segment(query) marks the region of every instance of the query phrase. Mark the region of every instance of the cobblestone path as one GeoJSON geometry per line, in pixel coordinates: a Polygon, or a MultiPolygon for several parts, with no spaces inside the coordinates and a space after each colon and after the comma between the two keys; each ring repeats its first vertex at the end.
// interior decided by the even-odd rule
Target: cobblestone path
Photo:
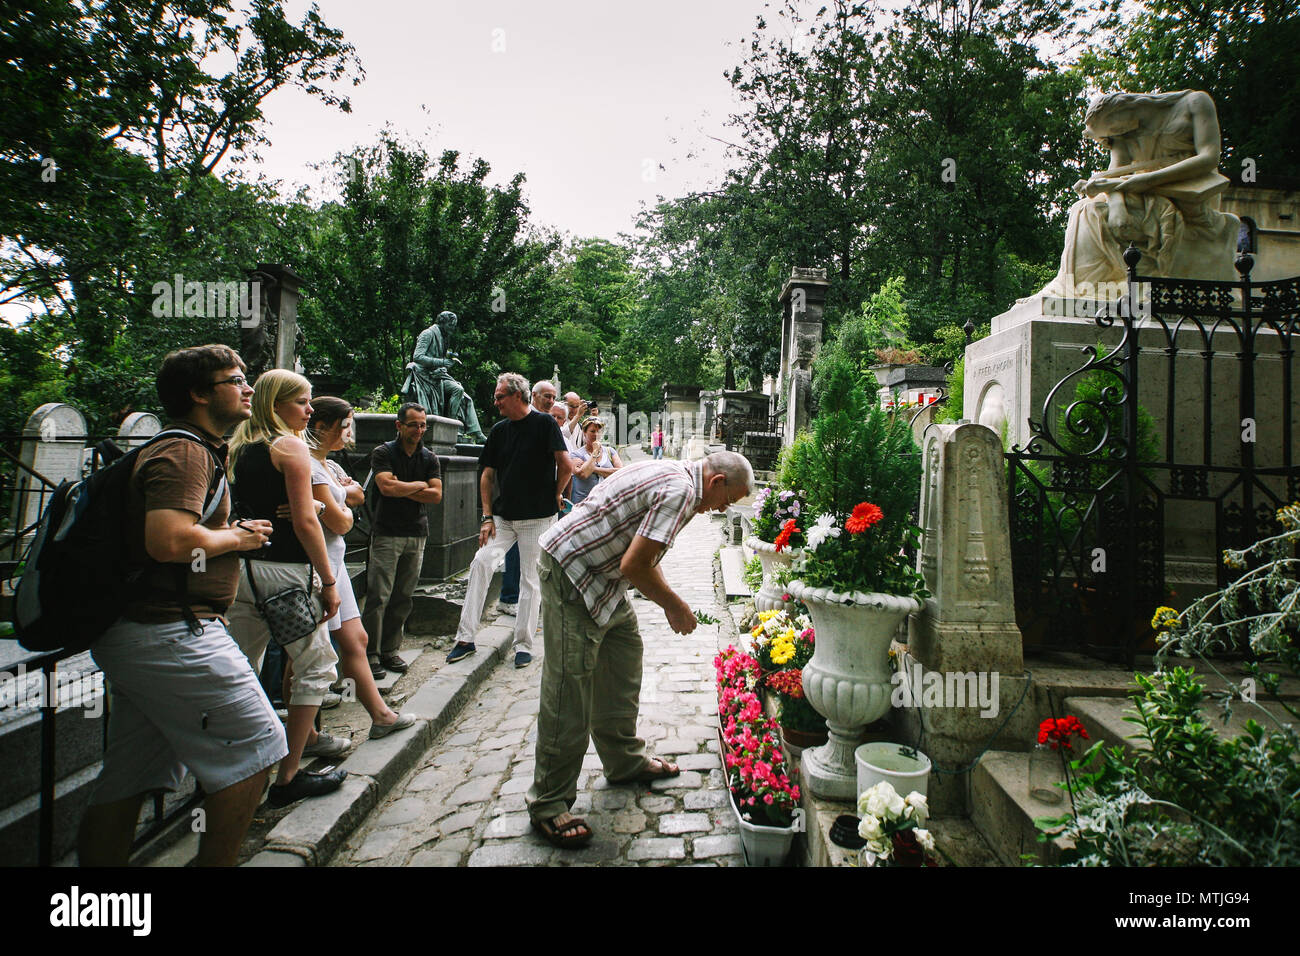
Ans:
{"type": "MultiPolygon", "coordinates": [[[[579,850],[555,850],[530,829],[524,798],[533,775],[542,643],[539,632],[534,665],[517,671],[509,660],[499,666],[415,768],[331,861],[335,866],[742,865],[741,849],[717,752],[716,703],[712,664],[719,642],[718,625],[701,625],[689,636],[673,635],[657,605],[634,597],[645,647],[640,727],[650,753],[674,757],[682,775],[648,785],[611,787],[605,780],[593,748],[588,751],[574,812],[586,818],[596,835],[591,844],[579,850]]],[[[722,540],[721,519],[696,515],[660,563],[669,583],[693,608],[726,620],[714,591],[714,555],[722,540]]]]}

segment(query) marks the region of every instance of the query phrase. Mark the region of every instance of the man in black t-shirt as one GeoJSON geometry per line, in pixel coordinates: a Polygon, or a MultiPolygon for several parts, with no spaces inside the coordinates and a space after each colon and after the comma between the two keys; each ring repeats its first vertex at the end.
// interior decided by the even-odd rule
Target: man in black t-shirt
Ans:
{"type": "Polygon", "coordinates": [[[475,640],[494,564],[517,540],[519,546],[521,581],[513,644],[516,668],[531,664],[532,642],[540,609],[538,569],[540,534],[555,521],[572,468],[561,432],[552,417],[529,407],[529,383],[518,373],[504,373],[498,379],[493,399],[505,419],[492,428],[481,456],[480,492],[483,508],[479,537],[480,548],[471,565],[466,597],[456,637],[457,643],[447,657],[450,664],[474,653],[475,640]]]}
{"type": "Polygon", "coordinates": [[[376,446],[371,457],[372,480],[379,491],[367,566],[367,592],[362,624],[369,637],[369,657],[372,674],[380,680],[388,670],[403,673],[408,665],[397,653],[401,646],[405,624],[413,606],[413,593],[419,579],[428,532],[428,523],[424,505],[441,502],[442,490],[438,457],[422,443],[427,425],[424,407],[408,402],[397,412],[397,440],[376,446]]]}

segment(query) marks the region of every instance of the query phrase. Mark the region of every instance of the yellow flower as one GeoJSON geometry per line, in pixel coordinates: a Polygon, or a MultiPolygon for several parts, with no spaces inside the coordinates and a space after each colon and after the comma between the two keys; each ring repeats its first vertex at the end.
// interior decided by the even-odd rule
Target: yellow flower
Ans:
{"type": "Polygon", "coordinates": [[[780,633],[779,639],[793,642],[795,638],[794,628],[790,627],[780,633]]]}
{"type": "Polygon", "coordinates": [[[793,641],[782,638],[777,638],[772,644],[770,655],[772,662],[778,665],[782,665],[790,661],[795,656],[795,647],[793,641]]]}
{"type": "Polygon", "coordinates": [[[1151,622],[1151,627],[1158,630],[1173,629],[1177,628],[1180,617],[1179,613],[1175,609],[1165,606],[1157,608],[1151,622]]]}
{"type": "Polygon", "coordinates": [[[1237,551],[1225,551],[1223,555],[1223,561],[1226,566],[1233,569],[1245,569],[1246,565],[1241,558],[1241,553],[1237,551]]]}
{"type": "Polygon", "coordinates": [[[778,609],[762,611],[758,614],[759,621],[765,623],[778,614],[782,612],[778,609]]]}
{"type": "Polygon", "coordinates": [[[759,637],[763,632],[763,628],[762,624],[757,624],[751,631],[751,636],[755,638],[759,637]]]}

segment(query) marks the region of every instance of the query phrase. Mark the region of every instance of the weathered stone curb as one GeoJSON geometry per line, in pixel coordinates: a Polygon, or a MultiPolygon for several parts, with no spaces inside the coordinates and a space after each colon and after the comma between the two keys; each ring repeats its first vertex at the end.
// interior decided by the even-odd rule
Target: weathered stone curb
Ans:
{"type": "Polygon", "coordinates": [[[482,627],[476,635],[477,654],[462,663],[444,666],[427,680],[400,708],[421,718],[413,728],[376,740],[366,739],[339,765],[350,772],[342,787],[333,794],[305,801],[280,820],[267,836],[264,846],[245,866],[324,866],[385,796],[417,764],[438,733],[452,721],[494,669],[509,653],[514,627],[494,623],[482,627]]]}

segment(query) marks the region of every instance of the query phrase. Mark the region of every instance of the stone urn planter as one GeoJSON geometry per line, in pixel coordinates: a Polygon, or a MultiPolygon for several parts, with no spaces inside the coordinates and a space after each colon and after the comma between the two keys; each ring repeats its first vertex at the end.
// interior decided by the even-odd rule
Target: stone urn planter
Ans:
{"type": "Polygon", "coordinates": [[[745,540],[746,546],[758,556],[763,570],[763,581],[759,592],[754,596],[755,606],[758,611],[777,610],[784,609],[787,603],[783,599],[783,595],[787,593],[783,586],[775,582],[775,574],[781,569],[788,566],[802,554],[802,549],[787,548],[777,553],[774,543],[765,542],[752,536],[745,540]]]}
{"type": "Polygon", "coordinates": [[[815,710],[827,718],[829,737],[827,744],[803,752],[802,761],[810,789],[818,797],[839,800],[855,800],[857,796],[857,770],[854,754],[864,727],[889,711],[892,686],[888,649],[901,620],[922,606],[916,598],[879,593],[841,592],[807,586],[801,580],[790,581],[786,591],[807,606],[817,635],[814,656],[802,672],[805,695],[815,710]]]}

